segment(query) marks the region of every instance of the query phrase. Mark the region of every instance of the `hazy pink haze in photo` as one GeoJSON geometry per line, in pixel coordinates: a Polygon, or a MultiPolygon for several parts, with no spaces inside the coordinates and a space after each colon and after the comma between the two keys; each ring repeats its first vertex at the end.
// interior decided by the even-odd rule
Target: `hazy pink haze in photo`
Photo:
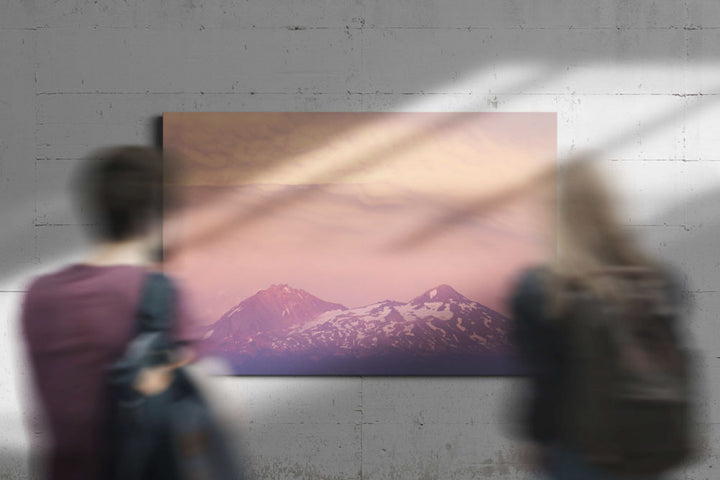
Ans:
{"type": "Polygon", "coordinates": [[[182,197],[182,209],[166,226],[167,243],[174,248],[170,266],[193,296],[206,325],[216,321],[233,306],[273,284],[287,284],[324,300],[353,308],[387,299],[407,302],[423,292],[445,283],[472,300],[505,314],[504,298],[518,271],[548,255],[552,244],[548,189],[527,187],[529,180],[556,168],[556,117],[554,113],[167,113],[164,117],[164,144],[182,158],[178,176],[170,186],[182,197]]]}

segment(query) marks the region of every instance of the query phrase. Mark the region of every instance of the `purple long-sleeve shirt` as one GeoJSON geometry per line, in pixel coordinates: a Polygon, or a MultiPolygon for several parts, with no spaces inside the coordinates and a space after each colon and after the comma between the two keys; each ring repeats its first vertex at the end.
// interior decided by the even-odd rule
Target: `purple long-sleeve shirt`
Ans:
{"type": "MultiPolygon", "coordinates": [[[[107,408],[106,367],[121,356],[136,330],[135,312],[138,306],[144,276],[147,270],[140,266],[97,266],[78,264],[35,279],[30,286],[23,305],[22,323],[36,387],[49,429],[50,439],[49,477],[54,480],[76,479],[89,480],[105,478],[105,466],[108,436],[105,429],[107,408]]],[[[190,342],[197,339],[197,331],[183,295],[178,295],[177,315],[173,335],[178,342],[190,342]]]]}

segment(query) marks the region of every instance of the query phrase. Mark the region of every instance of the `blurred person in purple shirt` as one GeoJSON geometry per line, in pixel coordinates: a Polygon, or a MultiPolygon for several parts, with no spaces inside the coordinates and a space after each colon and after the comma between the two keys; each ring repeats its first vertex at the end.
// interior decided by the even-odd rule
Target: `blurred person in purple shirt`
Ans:
{"type": "MultiPolygon", "coordinates": [[[[46,424],[49,443],[44,471],[47,478],[85,480],[106,478],[108,455],[108,408],[107,367],[121,356],[136,332],[136,312],[145,275],[156,268],[161,245],[161,224],[163,208],[163,158],[160,152],[152,148],[130,146],[103,150],[88,160],[75,185],[82,201],[81,210],[90,215],[97,244],[84,261],[36,278],[29,287],[22,309],[22,325],[36,391],[46,424]]],[[[172,336],[179,346],[192,343],[197,337],[185,296],[178,295],[172,336]]],[[[136,389],[148,396],[163,391],[171,381],[172,365],[145,371],[137,378],[136,389]]],[[[192,349],[186,348],[177,365],[190,361],[192,349]]]]}

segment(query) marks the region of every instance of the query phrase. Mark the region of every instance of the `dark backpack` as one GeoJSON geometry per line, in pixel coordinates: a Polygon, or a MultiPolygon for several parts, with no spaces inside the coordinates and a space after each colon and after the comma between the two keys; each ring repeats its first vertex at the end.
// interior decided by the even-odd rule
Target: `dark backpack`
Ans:
{"type": "Polygon", "coordinates": [[[568,307],[561,323],[566,332],[570,353],[568,360],[568,375],[562,410],[562,424],[563,438],[581,453],[586,461],[605,471],[622,474],[656,474],[677,466],[689,457],[693,450],[691,422],[690,357],[676,331],[679,309],[666,282],[650,271],[637,270],[609,269],[599,275],[622,275],[629,288],[617,302],[603,302],[581,289],[570,288],[567,293],[568,307]]]}
{"type": "Polygon", "coordinates": [[[172,385],[160,394],[147,397],[136,391],[133,386],[137,374],[143,368],[169,363],[174,346],[169,335],[173,318],[176,292],[171,281],[159,272],[146,275],[137,316],[137,334],[126,350],[124,356],[109,368],[110,398],[110,478],[114,480],[184,480],[234,480],[242,478],[225,440],[213,419],[209,407],[185,370],[181,368],[175,370],[172,385]]]}

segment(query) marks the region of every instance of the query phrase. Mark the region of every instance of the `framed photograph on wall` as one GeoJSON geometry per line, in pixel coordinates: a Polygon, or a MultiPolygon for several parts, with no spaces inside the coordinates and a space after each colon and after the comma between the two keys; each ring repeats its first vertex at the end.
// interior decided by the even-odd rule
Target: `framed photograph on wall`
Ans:
{"type": "Polygon", "coordinates": [[[166,245],[171,251],[167,265],[191,296],[204,329],[204,350],[227,366],[227,372],[239,375],[508,375],[520,373],[509,338],[507,296],[519,273],[547,256],[554,249],[551,200],[556,166],[556,114],[550,113],[164,113],[163,146],[176,160],[166,185],[179,203],[166,228],[166,245]]]}

